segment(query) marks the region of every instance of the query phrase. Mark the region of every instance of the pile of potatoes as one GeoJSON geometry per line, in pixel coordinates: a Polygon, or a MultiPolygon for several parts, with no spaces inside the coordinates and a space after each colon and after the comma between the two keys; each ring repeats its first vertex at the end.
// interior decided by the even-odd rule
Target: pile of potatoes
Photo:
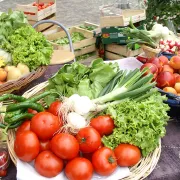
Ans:
{"type": "Polygon", "coordinates": [[[0,84],[2,84],[8,81],[15,80],[17,80],[22,77],[30,73],[29,67],[27,65],[20,63],[16,66],[10,66],[8,65],[3,68],[0,68],[0,84]]]}

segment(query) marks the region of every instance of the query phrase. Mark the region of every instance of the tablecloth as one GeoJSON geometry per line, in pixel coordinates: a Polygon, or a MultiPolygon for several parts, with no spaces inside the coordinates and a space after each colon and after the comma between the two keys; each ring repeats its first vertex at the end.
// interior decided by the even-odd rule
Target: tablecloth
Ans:
{"type": "MultiPolygon", "coordinates": [[[[162,151],[160,159],[156,167],[149,177],[147,177],[146,180],[180,180],[180,108],[177,108],[173,107],[169,113],[171,117],[167,127],[167,132],[166,136],[162,139],[162,151]]],[[[34,81],[21,90],[22,91],[16,92],[19,94],[23,94],[22,93],[40,83],[45,81],[51,77],[61,66],[59,65],[55,65],[57,66],[49,66],[44,75],[38,79],[34,81]]],[[[8,169],[8,175],[5,177],[1,179],[3,180],[16,180],[16,169],[12,162],[11,163],[8,169]]]]}

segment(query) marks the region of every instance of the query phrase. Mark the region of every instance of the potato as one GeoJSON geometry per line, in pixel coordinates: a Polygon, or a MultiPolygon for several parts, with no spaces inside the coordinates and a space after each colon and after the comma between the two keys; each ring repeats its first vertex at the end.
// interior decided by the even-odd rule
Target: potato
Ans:
{"type": "Polygon", "coordinates": [[[17,68],[14,66],[7,66],[9,65],[5,66],[5,68],[4,68],[7,72],[11,70],[13,68],[17,68]]]}
{"type": "Polygon", "coordinates": [[[29,67],[27,65],[20,63],[17,65],[17,67],[21,72],[22,75],[25,75],[30,73],[29,67]]]}
{"type": "Polygon", "coordinates": [[[11,80],[15,80],[19,79],[22,75],[20,70],[17,68],[13,68],[8,71],[7,79],[8,81],[11,80]]]}

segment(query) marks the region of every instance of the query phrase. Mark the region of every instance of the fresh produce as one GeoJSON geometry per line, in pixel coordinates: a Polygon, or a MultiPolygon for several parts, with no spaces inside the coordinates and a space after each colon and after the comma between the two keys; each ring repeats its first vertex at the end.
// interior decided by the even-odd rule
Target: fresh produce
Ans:
{"type": "Polygon", "coordinates": [[[108,135],[112,133],[115,126],[114,127],[114,122],[112,118],[111,117],[107,115],[102,115],[104,116],[98,116],[92,119],[91,118],[90,125],[91,126],[98,131],[101,136],[106,135],[108,135]]]}
{"type": "Polygon", "coordinates": [[[18,70],[19,69],[21,73],[21,75],[26,75],[30,73],[29,67],[27,65],[20,63],[17,65],[18,70]]]}
{"type": "MultiPolygon", "coordinates": [[[[1,29],[0,34],[0,48],[4,50],[4,51],[6,50],[2,48],[2,45],[8,41],[8,37],[13,34],[15,30],[21,27],[26,26],[27,26],[28,22],[26,18],[23,13],[24,12],[19,11],[15,11],[9,10],[8,13],[4,13],[0,14],[0,25],[1,29]]],[[[10,56],[8,55],[9,56],[8,63],[10,60],[10,56]]],[[[2,55],[2,54],[0,55],[1,57],[2,55]]]]}
{"type": "MultiPolygon", "coordinates": [[[[40,11],[54,4],[54,2],[44,3],[40,3],[34,2],[32,5],[37,7],[38,9],[38,11],[40,11]]],[[[27,12],[23,12],[26,14],[35,15],[35,13],[27,12]]]]}
{"type": "Polygon", "coordinates": [[[11,69],[10,69],[7,74],[7,81],[14,80],[16,80],[20,78],[21,77],[22,77],[21,71],[17,68],[16,67],[11,69]]]}
{"type": "Polygon", "coordinates": [[[140,161],[141,157],[141,152],[139,148],[133,145],[127,144],[121,144],[115,148],[114,151],[117,161],[118,165],[122,167],[128,167],[133,166],[140,161]]]}
{"type": "Polygon", "coordinates": [[[1,150],[3,151],[0,151],[0,167],[2,167],[6,165],[8,161],[8,154],[5,150],[1,150]]]}
{"type": "Polygon", "coordinates": [[[144,77],[145,76],[150,73],[153,74],[154,78],[153,76],[153,80],[155,80],[158,74],[158,69],[156,65],[152,63],[145,63],[145,64],[141,66],[140,70],[142,71],[144,68],[148,68],[149,70],[145,72],[147,73],[144,73],[144,77]]]}
{"type": "Polygon", "coordinates": [[[0,68],[0,81],[5,81],[7,77],[7,73],[8,75],[7,71],[3,70],[5,69],[0,68]]]}
{"type": "Polygon", "coordinates": [[[163,65],[168,65],[169,61],[167,57],[165,56],[161,56],[159,57],[160,63],[161,61],[163,65]]]}
{"type": "Polygon", "coordinates": [[[44,65],[48,65],[50,62],[51,57],[53,50],[52,46],[41,33],[37,32],[36,31],[35,29],[28,25],[25,26],[20,28],[14,31],[14,33],[9,36],[8,35],[7,41],[9,41],[2,44],[2,48],[11,53],[12,55],[12,61],[13,65],[18,65],[18,63],[22,63],[28,66],[31,71],[36,69],[40,66],[44,65]]]}
{"type": "Polygon", "coordinates": [[[11,54],[8,53],[2,49],[0,49],[0,60],[3,60],[4,61],[4,65],[6,65],[6,64],[11,62],[11,54]]]}
{"type": "Polygon", "coordinates": [[[16,132],[16,136],[22,132],[26,131],[30,131],[30,122],[32,121],[28,120],[26,121],[24,121],[18,128],[16,132]]]}
{"type": "MultiPolygon", "coordinates": [[[[74,32],[72,33],[71,34],[71,38],[73,43],[81,41],[87,38],[81,33],[79,32],[74,32]]],[[[53,41],[53,42],[60,45],[64,45],[69,44],[69,42],[68,37],[63,37],[65,38],[61,38],[54,40],[53,41]]]]}
{"type": "Polygon", "coordinates": [[[143,156],[147,156],[151,152],[157,147],[159,139],[165,135],[165,127],[169,118],[166,111],[170,110],[169,109],[169,105],[162,103],[166,98],[160,94],[161,93],[156,92],[149,97],[137,102],[137,100],[125,100],[119,104],[113,106],[109,106],[107,110],[107,114],[111,115],[114,120],[115,127],[112,134],[108,136],[104,136],[102,139],[103,144],[107,147],[114,149],[121,143],[128,143],[136,146],[140,148],[143,156]]]}
{"type": "Polygon", "coordinates": [[[42,141],[41,139],[40,144],[40,152],[48,150],[50,150],[50,140],[46,140],[42,141]]]}
{"type": "Polygon", "coordinates": [[[77,157],[77,156],[79,152],[79,146],[78,142],[75,137],[69,134],[65,133],[61,133],[56,135],[52,138],[51,143],[51,148],[52,152],[58,156],[60,158],[65,160],[69,160],[74,158],[77,157]]]}
{"type": "Polygon", "coordinates": [[[166,86],[170,87],[174,87],[175,83],[175,78],[173,74],[173,73],[166,71],[165,72],[161,72],[157,77],[157,81],[156,79],[157,83],[157,87],[162,88],[166,87],[166,86]]]}
{"type": "Polygon", "coordinates": [[[84,128],[80,129],[80,130],[76,136],[77,140],[79,144],[80,151],[84,153],[90,153],[94,152],[98,149],[101,144],[101,138],[100,134],[93,128],[91,127],[88,127],[84,128]]]}
{"type": "Polygon", "coordinates": [[[179,68],[180,70],[180,56],[173,56],[170,60],[169,64],[170,64],[171,67],[178,70],[179,68]]]}
{"type": "Polygon", "coordinates": [[[65,173],[68,179],[71,180],[81,180],[79,179],[86,180],[91,180],[93,173],[93,167],[90,161],[84,158],[80,157],[77,157],[75,158],[69,162],[68,163],[65,168],[65,173]]]}
{"type": "Polygon", "coordinates": [[[111,149],[106,147],[103,147],[99,149],[93,154],[92,158],[92,162],[95,172],[103,176],[108,176],[112,174],[115,170],[117,167],[117,163],[116,158],[114,153],[111,149]]]}
{"type": "MultiPolygon", "coordinates": [[[[115,76],[119,69],[118,64],[116,63],[105,64],[102,59],[97,59],[88,67],[77,62],[72,64],[67,64],[62,67],[55,76],[51,78],[48,80],[49,84],[46,89],[47,91],[51,90],[65,96],[65,97],[69,97],[74,94],[77,94],[81,96],[87,96],[91,99],[96,98],[109,81],[115,76]]],[[[58,95],[52,94],[45,98],[47,105],[49,105],[54,101],[57,96],[58,95]]]]}
{"type": "Polygon", "coordinates": [[[14,150],[16,154],[19,159],[26,162],[30,162],[36,158],[39,153],[40,148],[40,144],[38,138],[34,132],[30,131],[25,131],[17,135],[14,144],[14,150]]]}
{"type": "Polygon", "coordinates": [[[148,63],[151,63],[156,65],[158,69],[158,73],[160,73],[162,71],[163,67],[163,62],[161,62],[159,58],[155,57],[154,58],[150,58],[148,61],[148,63]]]}
{"type": "Polygon", "coordinates": [[[37,172],[41,175],[45,177],[51,178],[57,176],[63,169],[63,161],[55,155],[50,151],[45,151],[41,152],[36,158],[35,161],[34,166],[37,172]]]}
{"type": "Polygon", "coordinates": [[[174,69],[169,65],[164,65],[162,71],[162,72],[166,72],[167,71],[173,73],[174,73],[174,69]]]}
{"type": "Polygon", "coordinates": [[[175,89],[172,87],[167,87],[163,88],[163,91],[170,93],[176,94],[177,96],[177,92],[176,89],[175,89]]]}
{"type": "Polygon", "coordinates": [[[7,174],[7,170],[0,170],[0,177],[5,177],[7,174]]]}
{"type": "Polygon", "coordinates": [[[51,104],[48,110],[48,111],[56,116],[58,116],[58,112],[61,107],[62,103],[63,102],[57,101],[56,101],[52,103],[51,104]]]}
{"type": "Polygon", "coordinates": [[[180,93],[180,82],[176,83],[174,87],[177,93],[180,93]]]}
{"type": "Polygon", "coordinates": [[[41,112],[37,114],[31,119],[31,123],[30,125],[31,131],[33,131],[37,135],[39,139],[43,140],[47,140],[52,138],[55,133],[57,133],[57,132],[62,126],[63,125],[61,119],[48,112],[41,112]]]}

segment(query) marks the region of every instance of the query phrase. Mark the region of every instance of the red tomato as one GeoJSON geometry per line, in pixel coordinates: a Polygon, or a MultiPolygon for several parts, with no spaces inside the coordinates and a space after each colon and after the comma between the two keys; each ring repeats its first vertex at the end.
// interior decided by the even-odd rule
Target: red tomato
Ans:
{"type": "Polygon", "coordinates": [[[66,165],[65,172],[66,175],[69,180],[91,180],[93,173],[93,167],[90,161],[84,158],[78,157],[72,160],[66,165]]]}
{"type": "Polygon", "coordinates": [[[55,3],[53,2],[49,2],[49,5],[53,5],[55,3]]]}
{"type": "Polygon", "coordinates": [[[55,135],[51,141],[51,148],[52,152],[56,154],[56,155],[62,159],[67,160],[73,159],[73,158],[77,157],[77,156],[79,152],[79,146],[78,142],[75,137],[69,134],[64,133],[60,133],[60,134],[55,135]]]}
{"type": "Polygon", "coordinates": [[[45,140],[47,141],[40,141],[40,152],[48,150],[50,150],[50,140],[45,140]]]}
{"type": "Polygon", "coordinates": [[[28,113],[34,114],[34,115],[38,113],[37,111],[32,109],[28,108],[28,113]]]}
{"type": "Polygon", "coordinates": [[[0,152],[0,167],[5,165],[7,163],[8,159],[8,153],[4,150],[0,152]]]}
{"type": "Polygon", "coordinates": [[[90,123],[90,127],[91,126],[99,132],[101,136],[106,135],[108,135],[112,133],[115,126],[114,127],[114,122],[112,118],[108,115],[103,115],[105,116],[99,116],[95,118],[92,119],[90,123]]]}
{"type": "Polygon", "coordinates": [[[76,137],[79,143],[80,151],[82,151],[84,153],[89,153],[93,152],[97,150],[101,144],[101,137],[99,133],[94,128],[90,127],[85,127],[87,128],[82,128],[78,133],[76,137]]]}
{"type": "Polygon", "coordinates": [[[26,121],[24,121],[18,128],[16,132],[16,136],[20,133],[25,131],[29,131],[30,129],[30,121],[28,120],[26,121]]]}
{"type": "Polygon", "coordinates": [[[14,150],[19,159],[23,160],[21,161],[29,162],[35,159],[36,157],[39,153],[40,148],[40,144],[38,139],[35,133],[31,131],[25,131],[17,135],[14,144],[14,150]]]}
{"type": "Polygon", "coordinates": [[[35,160],[35,162],[34,166],[36,170],[40,175],[50,178],[57,176],[63,169],[63,161],[55,155],[50,151],[44,151],[40,153],[35,160]]]}
{"type": "Polygon", "coordinates": [[[56,101],[52,103],[51,104],[48,110],[48,111],[56,116],[58,116],[58,113],[60,108],[62,104],[62,102],[58,101],[56,101]]]}
{"type": "Polygon", "coordinates": [[[0,170],[0,177],[5,177],[7,174],[7,170],[0,170]]]}
{"type": "Polygon", "coordinates": [[[119,146],[114,149],[115,157],[116,155],[118,165],[122,167],[126,167],[133,166],[140,161],[141,157],[141,153],[139,148],[133,145],[127,144],[120,144],[119,146]]]}
{"type": "Polygon", "coordinates": [[[51,139],[56,132],[62,127],[62,121],[56,116],[48,112],[41,112],[37,114],[31,119],[31,123],[30,125],[31,131],[33,131],[37,135],[39,139],[43,140],[47,140],[51,139]]]}
{"type": "Polygon", "coordinates": [[[108,176],[114,172],[117,167],[117,163],[116,158],[114,153],[111,149],[106,147],[103,147],[99,149],[95,152],[94,153],[92,157],[92,163],[95,171],[99,174],[103,176],[108,176]]]}

